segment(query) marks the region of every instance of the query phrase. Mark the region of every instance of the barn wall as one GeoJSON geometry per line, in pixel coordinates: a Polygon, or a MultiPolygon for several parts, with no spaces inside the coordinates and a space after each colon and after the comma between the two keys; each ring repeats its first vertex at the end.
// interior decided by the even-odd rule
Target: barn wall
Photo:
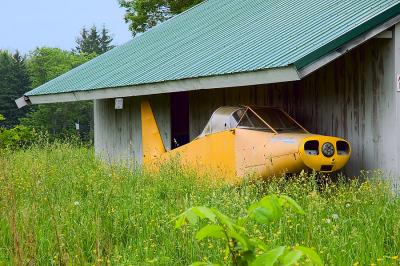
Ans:
{"type": "MultiPolygon", "coordinates": [[[[124,108],[121,110],[115,110],[115,99],[94,100],[94,125],[95,129],[94,144],[96,154],[104,160],[110,163],[120,161],[134,162],[139,165],[142,161],[143,154],[142,147],[141,122],[140,102],[141,98],[139,97],[124,98],[124,108]]],[[[169,95],[157,95],[149,97],[166,149],[170,149],[171,140],[170,123],[170,112],[169,95]]]]}
{"type": "Polygon", "coordinates": [[[281,107],[294,117],[309,130],[314,133],[339,136],[347,139],[352,143],[353,154],[346,171],[349,175],[358,174],[360,169],[369,169],[382,168],[393,174],[398,174],[399,165],[398,158],[400,147],[395,128],[397,119],[396,110],[400,108],[396,100],[399,96],[394,87],[394,39],[374,39],[369,42],[312,74],[301,81],[269,85],[190,92],[190,134],[192,139],[199,135],[214,110],[221,105],[254,104],[281,107]]]}
{"type": "Polygon", "coordinates": [[[170,98],[169,94],[164,94],[160,95],[154,95],[150,97],[150,102],[159,128],[164,145],[167,150],[171,150],[171,121],[170,102],[170,98]]]}
{"type": "Polygon", "coordinates": [[[122,160],[129,161],[133,159],[139,164],[141,161],[141,140],[140,103],[139,99],[131,98],[124,98],[124,108],[121,110],[115,110],[115,99],[95,100],[94,107],[94,119],[95,133],[94,137],[95,151],[101,158],[108,162],[114,162],[122,160]]]}

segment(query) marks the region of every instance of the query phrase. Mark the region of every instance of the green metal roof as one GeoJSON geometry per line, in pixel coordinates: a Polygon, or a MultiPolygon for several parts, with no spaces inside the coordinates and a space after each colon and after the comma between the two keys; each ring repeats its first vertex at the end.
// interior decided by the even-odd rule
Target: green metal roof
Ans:
{"type": "Polygon", "coordinates": [[[400,13],[400,0],[209,0],[161,24],[131,41],[104,54],[27,93],[28,96],[74,92],[136,85],[245,72],[295,65],[298,69],[305,66],[363,33],[379,25],[400,13]]]}

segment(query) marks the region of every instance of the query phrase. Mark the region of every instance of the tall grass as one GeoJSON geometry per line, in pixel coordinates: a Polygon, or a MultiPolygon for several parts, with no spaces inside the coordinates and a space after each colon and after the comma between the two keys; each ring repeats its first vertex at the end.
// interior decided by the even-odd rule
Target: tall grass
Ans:
{"type": "Polygon", "coordinates": [[[224,256],[222,246],[213,241],[197,243],[194,239],[194,228],[186,228],[183,232],[175,229],[172,220],[187,208],[200,205],[214,207],[234,217],[243,214],[247,206],[269,193],[286,194],[297,200],[307,212],[306,216],[299,216],[288,212],[282,220],[269,227],[251,225],[251,233],[272,246],[299,244],[315,248],[327,265],[397,265],[400,251],[400,200],[393,192],[390,185],[378,180],[383,177],[378,176],[361,183],[357,181],[340,181],[323,185],[315,183],[314,178],[304,175],[288,180],[279,180],[267,183],[255,182],[232,186],[199,180],[195,173],[186,171],[173,164],[164,166],[159,174],[133,172],[123,167],[109,167],[96,160],[90,148],[55,143],[19,151],[0,151],[0,265],[17,264],[35,264],[39,265],[60,264],[78,265],[87,264],[107,265],[187,265],[194,261],[200,261],[207,257],[215,261],[224,256]]]}

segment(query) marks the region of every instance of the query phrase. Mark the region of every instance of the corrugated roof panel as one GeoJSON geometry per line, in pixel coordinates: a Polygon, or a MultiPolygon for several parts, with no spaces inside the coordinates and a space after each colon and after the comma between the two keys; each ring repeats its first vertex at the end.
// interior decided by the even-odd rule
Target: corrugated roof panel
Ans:
{"type": "Polygon", "coordinates": [[[344,42],[348,41],[365,31],[382,23],[391,17],[400,14],[400,0],[208,0],[124,44],[29,92],[27,96],[100,89],[152,83],[234,73],[247,72],[264,69],[284,67],[293,64],[301,68],[344,42]]]}

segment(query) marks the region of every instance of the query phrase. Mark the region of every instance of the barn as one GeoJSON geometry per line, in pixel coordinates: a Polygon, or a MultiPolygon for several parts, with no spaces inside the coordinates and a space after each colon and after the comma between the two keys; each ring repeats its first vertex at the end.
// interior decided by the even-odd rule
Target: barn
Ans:
{"type": "Polygon", "coordinates": [[[360,170],[381,169],[394,178],[400,175],[400,103],[400,0],[208,0],[138,36],[131,41],[110,51],[27,93],[16,101],[18,105],[81,101],[94,101],[95,152],[104,159],[112,161],[127,160],[141,164],[142,156],[140,101],[145,97],[150,100],[166,149],[174,149],[177,144],[182,145],[197,137],[216,108],[226,105],[260,105],[281,107],[311,132],[342,137],[350,141],[353,151],[352,157],[345,170],[348,175],[357,175],[360,170]]]}

